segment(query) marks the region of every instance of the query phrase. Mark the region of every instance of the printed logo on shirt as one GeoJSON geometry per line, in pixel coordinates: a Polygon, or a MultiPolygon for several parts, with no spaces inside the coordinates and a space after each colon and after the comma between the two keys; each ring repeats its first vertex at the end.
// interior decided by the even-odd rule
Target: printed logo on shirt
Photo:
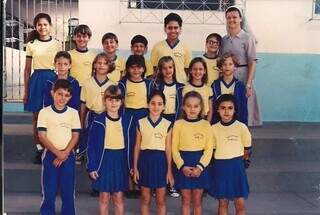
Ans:
{"type": "Polygon", "coordinates": [[[204,139],[204,134],[200,133],[196,133],[195,132],[194,137],[196,140],[200,140],[204,139]]]}
{"type": "Polygon", "coordinates": [[[59,125],[61,126],[59,127],[68,128],[68,129],[71,128],[71,125],[67,123],[60,123],[59,125]]]}
{"type": "Polygon", "coordinates": [[[240,138],[236,135],[231,135],[227,136],[226,140],[227,138],[226,142],[229,143],[227,142],[231,143],[230,142],[238,141],[238,138],[240,138]]]}
{"type": "Polygon", "coordinates": [[[126,95],[128,96],[126,97],[135,96],[136,94],[137,93],[133,92],[128,91],[126,95]]]}
{"type": "Polygon", "coordinates": [[[159,132],[158,132],[154,134],[154,138],[157,139],[161,139],[159,140],[163,139],[164,136],[159,132]]]}
{"type": "Polygon", "coordinates": [[[179,52],[175,52],[172,54],[176,57],[180,57],[179,58],[183,56],[184,55],[179,52]]]}
{"type": "Polygon", "coordinates": [[[169,97],[169,99],[175,99],[176,98],[176,94],[170,94],[169,97]]]}
{"type": "Polygon", "coordinates": [[[89,61],[86,61],[82,63],[85,65],[91,65],[93,63],[89,61]]]}

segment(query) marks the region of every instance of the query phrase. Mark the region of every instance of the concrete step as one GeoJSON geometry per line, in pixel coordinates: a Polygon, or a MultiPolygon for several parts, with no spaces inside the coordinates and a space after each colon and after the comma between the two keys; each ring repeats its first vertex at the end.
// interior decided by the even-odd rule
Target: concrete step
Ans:
{"type": "MultiPolygon", "coordinates": [[[[302,192],[304,193],[251,193],[246,203],[247,214],[250,215],[319,215],[320,205],[319,194],[302,192]]],[[[41,202],[41,197],[39,194],[21,193],[5,193],[4,204],[4,211],[9,215],[32,215],[39,214],[39,206],[41,202]]],[[[79,215],[98,214],[98,198],[91,197],[86,194],[81,194],[77,193],[75,198],[77,214],[79,215]]],[[[215,214],[217,211],[217,201],[209,196],[203,197],[203,215],[215,214]]],[[[181,198],[173,198],[167,197],[167,215],[174,215],[180,213],[181,202],[181,198]]],[[[129,215],[136,215],[140,214],[139,207],[139,199],[125,199],[125,213],[129,215]]],[[[56,205],[57,212],[60,211],[61,203],[60,198],[57,198],[56,205]]],[[[155,208],[154,199],[152,199],[151,214],[155,214],[155,208]]],[[[231,202],[229,206],[230,214],[234,214],[233,204],[231,202]]]]}
{"type": "MultiPolygon", "coordinates": [[[[265,163],[253,162],[251,167],[247,171],[248,178],[250,186],[250,190],[253,192],[316,192],[320,193],[320,165],[316,162],[293,162],[279,163],[273,162],[265,163]]],[[[5,192],[28,192],[32,193],[41,191],[41,165],[37,165],[26,163],[4,163],[4,186],[5,192]]],[[[87,175],[84,165],[77,165],[76,170],[76,190],[81,193],[88,193],[90,190],[90,185],[91,183],[87,175]]]]}

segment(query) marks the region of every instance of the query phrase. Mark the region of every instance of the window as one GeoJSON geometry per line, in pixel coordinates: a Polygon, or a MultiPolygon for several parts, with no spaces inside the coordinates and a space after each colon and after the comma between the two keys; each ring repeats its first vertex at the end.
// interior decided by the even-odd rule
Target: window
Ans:
{"type": "Polygon", "coordinates": [[[228,6],[234,5],[234,0],[128,0],[128,8],[145,9],[161,9],[182,10],[219,10],[224,11],[228,6]]]}
{"type": "Polygon", "coordinates": [[[315,0],[314,3],[314,14],[320,15],[320,0],[315,0]]]}

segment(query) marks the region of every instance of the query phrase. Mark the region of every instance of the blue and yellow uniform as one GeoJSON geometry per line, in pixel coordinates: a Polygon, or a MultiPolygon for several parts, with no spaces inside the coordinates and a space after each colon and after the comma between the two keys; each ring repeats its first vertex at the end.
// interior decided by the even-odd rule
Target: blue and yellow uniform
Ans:
{"type": "Polygon", "coordinates": [[[167,135],[171,128],[171,122],[160,116],[156,122],[151,121],[150,116],[143,118],[138,121],[138,129],[141,135],[140,156],[139,155],[138,166],[139,174],[140,176],[138,184],[141,186],[150,188],[154,189],[164,187],[166,187],[167,162],[165,150],[166,146],[166,141],[167,135]]]}
{"type": "Polygon", "coordinates": [[[34,72],[32,74],[29,81],[29,92],[27,102],[24,106],[24,110],[34,112],[39,112],[43,106],[43,97],[45,84],[48,79],[52,78],[55,74],[53,70],[54,68],[54,58],[57,52],[61,50],[61,45],[58,41],[51,38],[47,40],[36,39],[32,42],[28,42],[26,49],[26,58],[32,58],[32,67],[34,72]]]}
{"type": "MultiPolygon", "coordinates": [[[[62,205],[61,214],[68,214],[72,215],[75,214],[74,198],[75,176],[75,156],[73,151],[60,167],[55,167],[53,162],[57,157],[50,151],[45,148],[42,158],[42,189],[43,199],[41,204],[40,213],[43,214],[55,214],[55,201],[58,190],[60,190],[62,205]]],[[[53,105],[43,108],[39,113],[38,121],[37,125],[38,131],[46,131],[46,136],[53,145],[59,150],[64,150],[68,145],[72,137],[72,132],[79,132],[81,128],[78,112],[74,109],[66,106],[63,110],[57,110],[53,105]]]]}
{"type": "Polygon", "coordinates": [[[182,97],[183,99],[182,93],[182,89],[183,91],[184,84],[178,82],[174,82],[171,84],[167,84],[163,82],[161,83],[156,83],[156,89],[162,91],[164,94],[166,99],[166,103],[164,112],[163,112],[162,116],[173,123],[176,119],[177,120],[181,113],[182,97]]]}
{"type": "MultiPolygon", "coordinates": [[[[206,116],[208,115],[209,109],[209,100],[212,99],[213,93],[211,88],[205,84],[203,84],[200,86],[193,85],[192,83],[189,83],[185,86],[184,87],[182,92],[183,96],[187,93],[191,91],[195,91],[199,93],[201,96],[203,100],[204,104],[203,114],[206,116]]],[[[211,103],[210,104],[211,106],[211,103]]]]}
{"type": "Polygon", "coordinates": [[[86,151],[87,145],[87,136],[88,130],[92,123],[95,117],[99,114],[105,111],[105,108],[103,100],[103,96],[105,91],[110,85],[114,85],[114,82],[111,81],[107,78],[105,81],[101,82],[98,81],[95,76],[93,76],[87,81],[81,89],[80,101],[85,104],[86,108],[89,110],[86,119],[86,124],[81,136],[81,139],[79,145],[79,154],[81,154],[86,151]]]}
{"type": "Polygon", "coordinates": [[[175,187],[178,189],[205,189],[209,187],[209,178],[207,170],[207,167],[211,160],[213,149],[212,134],[211,127],[209,122],[203,119],[199,119],[191,120],[182,119],[176,121],[173,128],[172,139],[172,154],[173,160],[177,168],[175,172],[175,187]],[[183,174],[182,169],[185,166],[194,167],[198,167],[202,170],[201,175],[197,178],[191,177],[187,177],[183,174]]]}
{"type": "Polygon", "coordinates": [[[124,104],[125,109],[124,111],[129,114],[134,116],[136,120],[137,120],[146,116],[148,112],[147,109],[147,99],[148,97],[151,93],[154,87],[153,83],[154,82],[148,79],[143,79],[142,81],[138,82],[134,82],[129,79],[125,78],[121,80],[120,80],[118,85],[121,91],[122,95],[125,99],[124,104]]]}
{"type": "MultiPolygon", "coordinates": [[[[212,85],[213,95],[213,106],[215,105],[216,101],[220,95],[226,94],[230,94],[234,95],[236,102],[236,115],[238,120],[243,123],[247,125],[248,123],[248,110],[246,92],[246,88],[244,84],[240,81],[234,78],[229,84],[225,83],[225,82],[221,76],[220,78],[215,81],[212,85]]],[[[219,120],[217,116],[219,115],[217,114],[213,114],[212,123],[213,124],[218,122],[219,120]]]]}
{"type": "Polygon", "coordinates": [[[176,71],[177,81],[181,83],[186,83],[187,81],[187,76],[185,71],[188,67],[191,60],[191,52],[187,45],[178,40],[172,47],[167,40],[165,40],[157,43],[156,43],[152,49],[151,53],[150,60],[153,66],[156,67],[158,66],[158,63],[161,57],[166,56],[171,56],[173,59],[175,63],[176,71]]]}
{"type": "Polygon", "coordinates": [[[92,182],[93,189],[103,192],[121,192],[128,189],[128,174],[133,162],[133,151],[135,134],[136,125],[132,116],[123,116],[117,119],[112,118],[105,112],[96,117],[92,124],[89,132],[87,160],[87,171],[89,172],[97,171],[99,176],[97,180],[92,182]]]}
{"type": "MultiPolygon", "coordinates": [[[[72,89],[71,93],[72,97],[71,98],[67,104],[68,106],[73,108],[79,111],[80,107],[80,89],[79,82],[71,76],[68,76],[68,79],[67,79],[70,83],[72,87],[72,89]]],[[[46,81],[45,91],[44,96],[44,102],[43,102],[45,107],[53,104],[53,100],[51,94],[51,90],[53,89],[53,85],[54,85],[58,78],[58,77],[56,74],[54,77],[46,81]]]]}
{"type": "Polygon", "coordinates": [[[204,54],[203,57],[207,65],[208,80],[207,83],[208,86],[211,86],[214,81],[219,78],[219,68],[217,66],[217,58],[219,57],[214,58],[210,58],[204,54]]]}
{"type": "Polygon", "coordinates": [[[89,49],[84,50],[74,49],[68,52],[71,55],[72,63],[70,71],[70,75],[76,79],[79,83],[80,86],[83,86],[87,80],[89,80],[92,76],[92,64],[94,59],[96,55],[95,53],[88,50],[89,49]]]}
{"type": "Polygon", "coordinates": [[[124,74],[125,68],[125,60],[122,58],[118,56],[116,56],[114,61],[115,67],[115,69],[109,73],[107,74],[109,75],[107,75],[110,80],[116,83],[120,81],[120,80],[124,74]]]}
{"type": "Polygon", "coordinates": [[[215,151],[213,164],[211,168],[211,176],[209,194],[218,199],[232,199],[242,197],[247,198],[249,193],[249,187],[246,174],[243,160],[244,150],[248,150],[251,149],[251,135],[246,125],[236,120],[233,120],[228,123],[219,122],[212,126],[213,139],[213,143],[215,151]]]}

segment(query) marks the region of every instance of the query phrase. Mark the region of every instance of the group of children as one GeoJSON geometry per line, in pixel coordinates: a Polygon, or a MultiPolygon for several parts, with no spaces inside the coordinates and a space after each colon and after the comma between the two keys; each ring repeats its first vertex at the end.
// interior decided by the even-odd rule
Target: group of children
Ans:
{"type": "Polygon", "coordinates": [[[62,201],[61,214],[75,214],[74,199],[75,173],[75,159],[87,154],[87,170],[92,181],[92,188],[99,192],[99,214],[108,214],[109,200],[113,200],[116,214],[124,214],[124,192],[128,190],[130,178],[141,188],[141,214],[150,214],[150,203],[153,190],[156,196],[157,214],[166,214],[166,206],[165,199],[167,186],[180,190],[182,197],[181,214],[202,214],[202,196],[204,190],[219,200],[219,214],[227,214],[229,200],[234,200],[237,214],[245,214],[244,199],[248,197],[249,189],[245,171],[245,162],[249,157],[251,146],[251,136],[246,126],[248,114],[247,107],[246,89],[243,83],[233,77],[238,62],[232,53],[227,53],[218,58],[218,52],[222,37],[215,33],[208,36],[206,40],[206,54],[191,60],[191,52],[179,39],[183,19],[177,14],[171,13],[163,20],[167,38],[153,46],[150,61],[144,58],[148,43],[144,36],[136,35],[131,42],[131,54],[126,61],[116,55],[118,44],[117,35],[107,32],[102,39],[103,52],[96,55],[88,50],[87,46],[92,33],[87,25],[78,25],[73,33],[76,49],[68,52],[60,51],[60,46],[50,35],[51,20],[49,14],[39,13],[34,20],[35,31],[27,47],[27,58],[25,72],[25,110],[33,111],[34,132],[38,150],[37,156],[42,155],[43,172],[42,176],[43,200],[41,204],[41,214],[54,214],[56,192],[60,190],[62,201]],[[31,63],[34,71],[31,76],[31,63]]]}

